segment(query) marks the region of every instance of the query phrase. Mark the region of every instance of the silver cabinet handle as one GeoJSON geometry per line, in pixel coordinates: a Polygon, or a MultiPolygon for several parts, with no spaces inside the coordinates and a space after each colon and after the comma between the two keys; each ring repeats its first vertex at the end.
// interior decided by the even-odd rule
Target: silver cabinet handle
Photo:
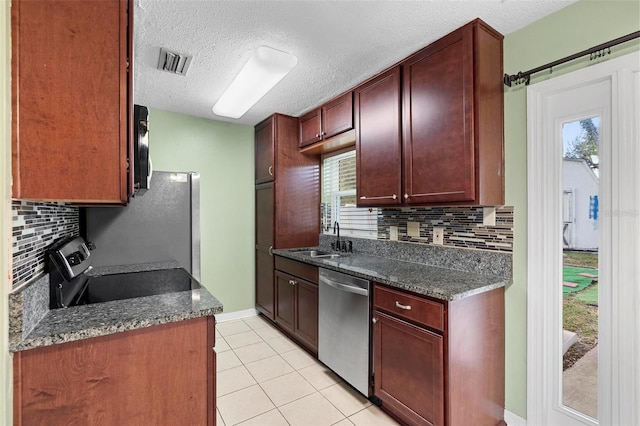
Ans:
{"type": "Polygon", "coordinates": [[[372,323],[375,324],[378,322],[378,319],[375,317],[372,318],[372,323]]]}
{"type": "Polygon", "coordinates": [[[269,255],[272,256],[273,256],[273,246],[270,246],[268,250],[269,255]]]}
{"type": "Polygon", "coordinates": [[[295,285],[298,283],[294,280],[289,280],[289,284],[291,285],[295,285]]]}
{"type": "Polygon", "coordinates": [[[403,305],[396,301],[395,304],[395,306],[401,309],[407,310],[411,310],[411,306],[409,305],[403,305]]]}
{"type": "Polygon", "coordinates": [[[272,176],[273,176],[273,166],[269,166],[268,171],[269,175],[272,176]]]}
{"type": "Polygon", "coordinates": [[[386,196],[372,197],[362,196],[358,197],[362,200],[364,200],[369,199],[373,200],[391,199],[395,200],[399,197],[395,194],[390,195],[392,196],[386,196]]]}
{"type": "Polygon", "coordinates": [[[320,137],[320,134],[316,134],[315,137],[318,138],[320,137]]]}
{"type": "Polygon", "coordinates": [[[409,197],[408,193],[405,193],[404,195],[404,199],[408,199],[409,197]]]}

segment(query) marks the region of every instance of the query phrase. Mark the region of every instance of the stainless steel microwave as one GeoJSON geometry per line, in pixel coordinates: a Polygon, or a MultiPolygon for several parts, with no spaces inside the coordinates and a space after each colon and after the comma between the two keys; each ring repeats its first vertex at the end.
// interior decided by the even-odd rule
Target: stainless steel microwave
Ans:
{"type": "Polygon", "coordinates": [[[134,188],[134,196],[139,195],[143,195],[150,187],[150,183],[152,172],[152,164],[149,152],[149,112],[147,107],[139,105],[134,105],[134,129],[133,158],[134,188]]]}

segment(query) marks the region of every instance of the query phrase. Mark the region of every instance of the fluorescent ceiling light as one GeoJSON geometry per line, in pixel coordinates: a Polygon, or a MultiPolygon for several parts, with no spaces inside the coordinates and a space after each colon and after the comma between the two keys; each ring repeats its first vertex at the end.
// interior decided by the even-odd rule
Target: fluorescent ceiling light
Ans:
{"type": "Polygon", "coordinates": [[[241,117],[285,76],[297,63],[296,56],[265,46],[260,46],[213,107],[213,112],[217,115],[236,119],[241,117]]]}

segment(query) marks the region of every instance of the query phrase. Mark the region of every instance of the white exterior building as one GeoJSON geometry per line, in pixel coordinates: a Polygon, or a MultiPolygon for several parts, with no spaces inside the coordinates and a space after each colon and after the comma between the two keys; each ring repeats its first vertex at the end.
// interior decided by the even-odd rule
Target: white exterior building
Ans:
{"type": "Polygon", "coordinates": [[[599,185],[599,178],[584,160],[565,158],[563,162],[563,235],[564,248],[583,250],[598,250],[598,243],[599,201],[598,197],[599,185]]]}

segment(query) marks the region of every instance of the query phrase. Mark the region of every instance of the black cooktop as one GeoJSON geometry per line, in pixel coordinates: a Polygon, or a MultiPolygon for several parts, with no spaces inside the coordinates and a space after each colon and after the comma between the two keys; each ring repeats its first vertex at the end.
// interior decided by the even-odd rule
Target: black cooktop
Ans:
{"type": "Polygon", "coordinates": [[[200,284],[183,268],[168,269],[94,276],[90,276],[74,301],[70,306],[99,303],[134,298],[193,290],[200,288],[200,284]]]}

